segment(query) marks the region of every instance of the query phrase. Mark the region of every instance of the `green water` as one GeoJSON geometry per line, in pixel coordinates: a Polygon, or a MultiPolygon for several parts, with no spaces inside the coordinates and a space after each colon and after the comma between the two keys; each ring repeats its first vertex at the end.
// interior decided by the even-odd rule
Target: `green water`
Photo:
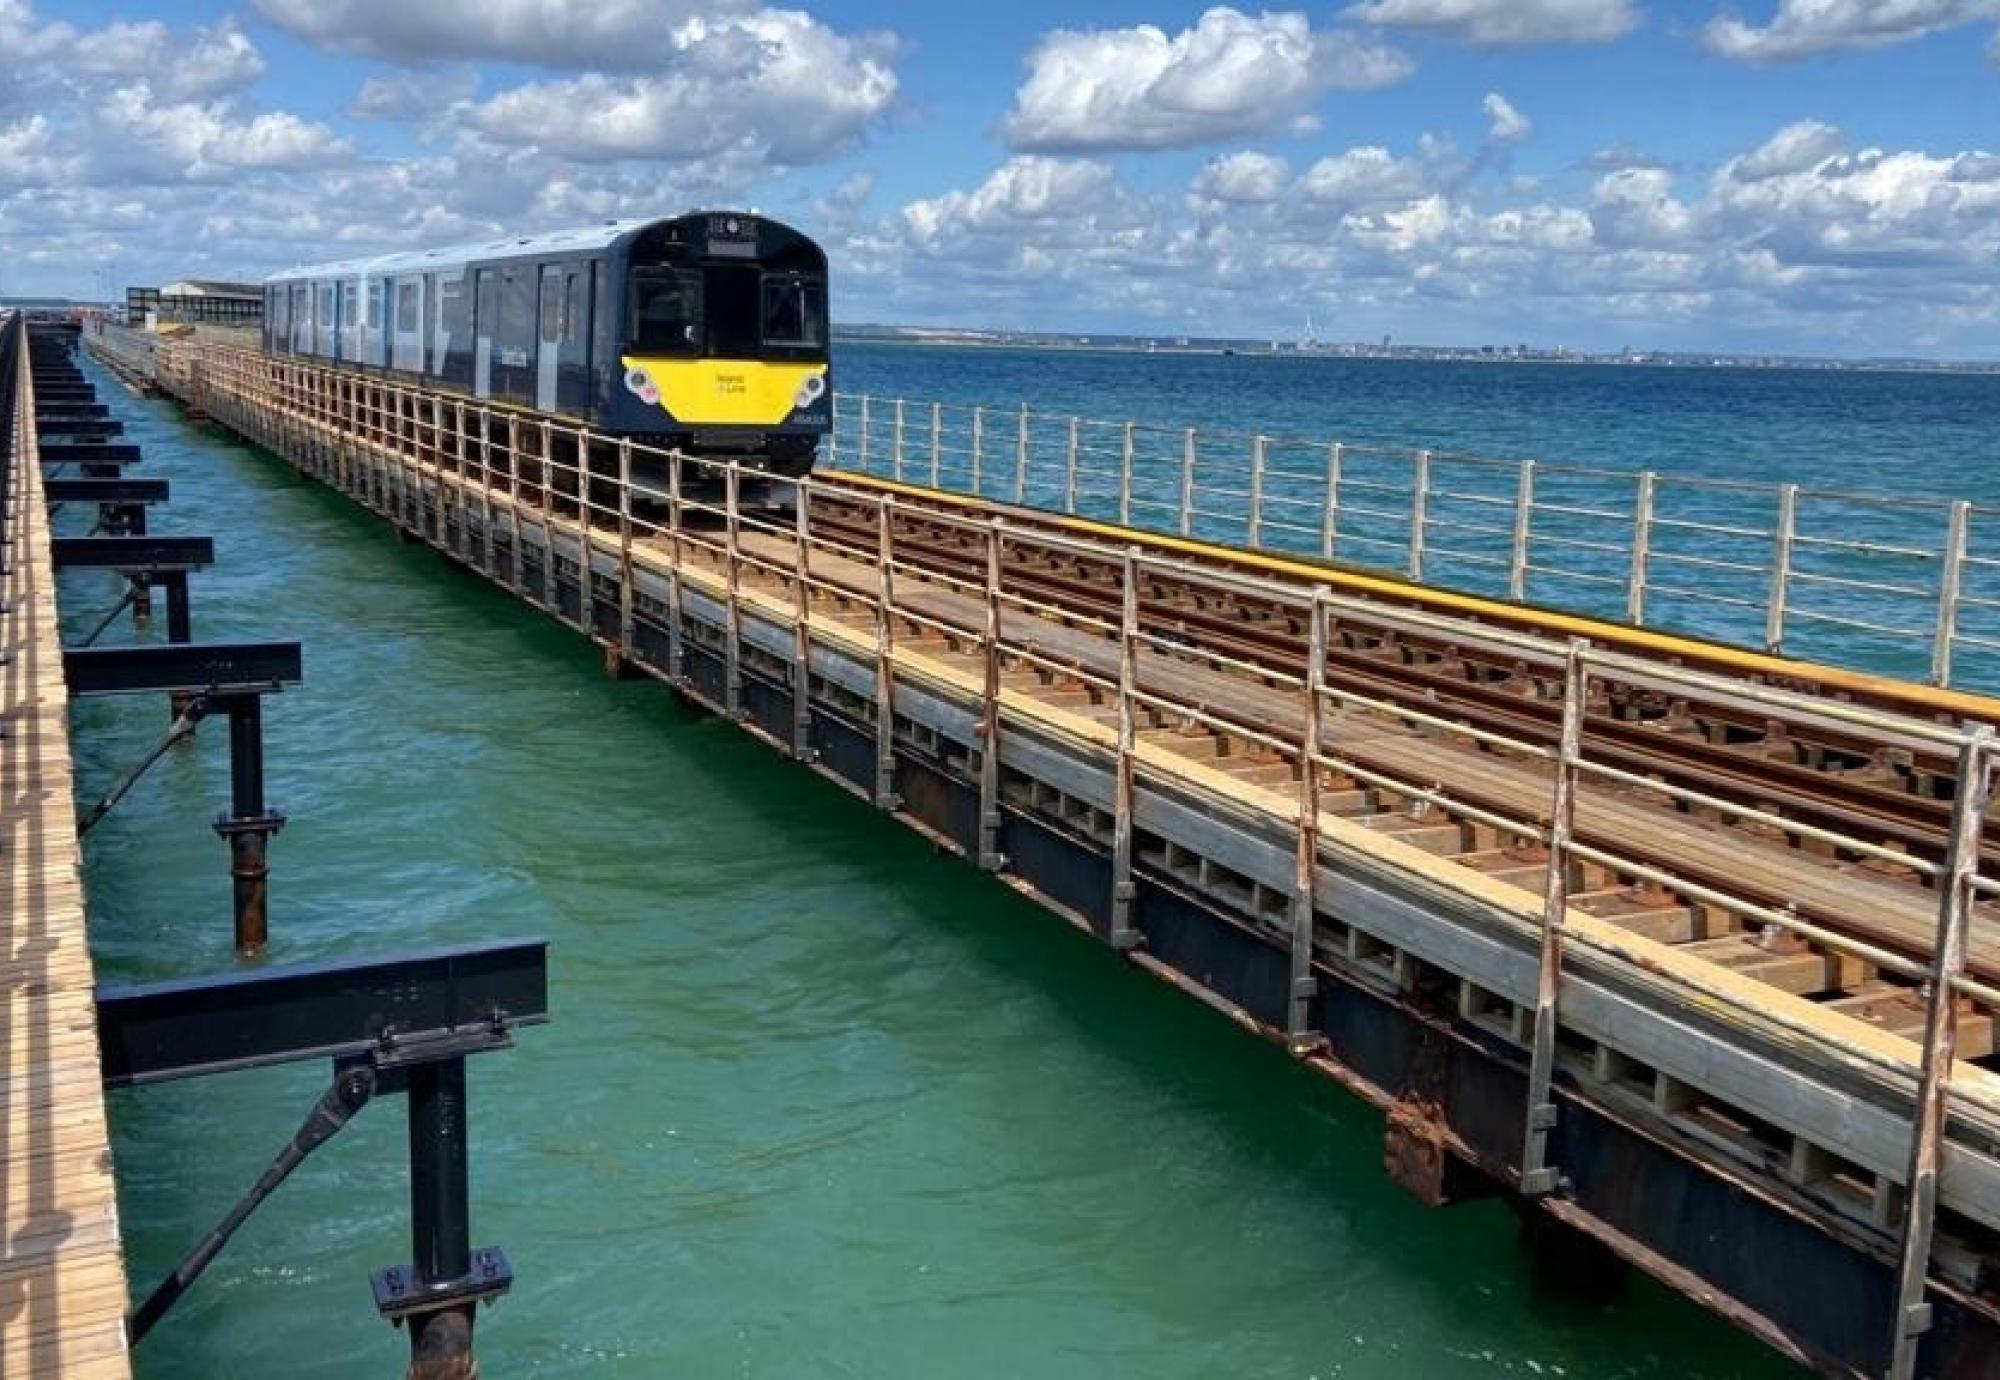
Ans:
{"type": "MultiPolygon", "coordinates": [[[[611,684],[584,642],[258,452],[102,387],[175,495],[155,529],[215,533],[220,564],[195,578],[197,636],[303,637],[308,683],[267,708],[271,797],[292,819],[274,845],[273,960],[293,961],[511,934],[550,938],[556,1022],[472,1066],[475,1241],[506,1246],[520,1282],[479,1324],[486,1376],[859,1377],[1776,1376],[1790,1368],[1700,1309],[1641,1279],[1609,1307],[1541,1296],[1500,1203],[1426,1211],[1384,1179],[1377,1114],[972,870],[651,683],[611,684]]],[[[366,1278],[407,1253],[402,1105],[388,1099],[365,1112],[282,1189],[139,1352],[145,1380],[243,1375],[382,1380],[400,1373],[405,1341],[374,1318],[366,1278]]],[[[227,743],[214,726],[163,764],[88,841],[95,951],[110,981],[230,968],[226,858],[206,823],[226,799],[227,743]]],[[[122,1212],[135,1287],[146,1288],[260,1172],[322,1086],[317,1065],[172,1085],[112,1098],[122,1212]]],[[[100,789],[164,727],[164,706],[150,700],[87,702],[75,711],[81,792],[100,789]]],[[[116,597],[106,577],[70,575],[63,594],[72,636],[116,597]]]]}

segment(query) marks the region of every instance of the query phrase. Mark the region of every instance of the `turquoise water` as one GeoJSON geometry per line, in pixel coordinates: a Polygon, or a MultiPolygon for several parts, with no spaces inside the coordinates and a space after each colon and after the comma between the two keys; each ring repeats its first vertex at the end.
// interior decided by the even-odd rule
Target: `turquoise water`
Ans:
{"type": "MultiPolygon", "coordinates": [[[[195,578],[198,637],[304,637],[308,682],[268,707],[270,797],[292,820],[273,846],[273,961],[293,961],[503,935],[549,936],[556,1022],[472,1066],[475,1240],[507,1247],[520,1283],[479,1325],[486,1376],[957,1377],[1758,1377],[1793,1371],[1690,1303],[1641,1279],[1608,1306],[1546,1296],[1534,1288],[1509,1210],[1494,1201],[1431,1212],[1383,1178],[1378,1115],[1029,904],[651,683],[610,683],[583,642],[263,454],[104,387],[175,497],[156,529],[215,533],[220,564],[195,578]]],[[[372,1105],[270,1201],[139,1353],[145,1380],[243,1375],[375,1380],[400,1373],[404,1340],[373,1317],[366,1276],[407,1254],[402,1105],[372,1105]]],[[[94,947],[108,981],[230,968],[226,856],[206,823],[226,799],[227,745],[213,725],[163,763],[89,839],[94,947]]],[[[135,1288],[147,1288],[260,1171],[319,1091],[326,1071],[304,1066],[123,1093],[111,1099],[122,1210],[135,1288]]],[[[102,789],[165,725],[162,704],[90,701],[75,710],[81,794],[102,789]]],[[[74,574],[63,591],[72,636],[116,597],[106,579],[74,574]]]]}

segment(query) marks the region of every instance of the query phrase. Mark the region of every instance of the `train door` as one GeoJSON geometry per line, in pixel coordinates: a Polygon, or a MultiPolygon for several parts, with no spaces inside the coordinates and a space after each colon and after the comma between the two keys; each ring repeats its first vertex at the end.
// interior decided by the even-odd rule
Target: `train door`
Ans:
{"type": "Polygon", "coordinates": [[[391,367],[400,371],[416,372],[421,370],[423,359],[422,279],[417,277],[399,278],[392,285],[393,316],[391,321],[392,339],[391,367]]]}
{"type": "Polygon", "coordinates": [[[314,353],[322,358],[331,359],[336,358],[337,340],[337,285],[329,281],[317,284],[317,307],[314,318],[314,353]]]}
{"type": "Polygon", "coordinates": [[[445,343],[442,320],[442,305],[438,275],[433,273],[424,275],[424,329],[421,335],[419,370],[434,376],[442,376],[444,368],[445,343]]]}
{"type": "Polygon", "coordinates": [[[556,405],[566,412],[581,413],[589,408],[591,400],[591,308],[594,261],[583,260],[569,263],[564,270],[564,299],[556,405]]]}
{"type": "Polygon", "coordinates": [[[362,323],[361,338],[356,357],[362,363],[376,367],[384,367],[388,358],[387,344],[389,339],[385,302],[390,286],[386,279],[375,278],[366,281],[365,292],[366,307],[362,323]]]}
{"type": "Polygon", "coordinates": [[[313,293],[311,286],[305,283],[296,283],[291,286],[292,300],[292,353],[303,354],[313,354],[313,317],[312,313],[313,293]]]}
{"type": "Polygon", "coordinates": [[[496,269],[478,269],[475,275],[474,322],[474,392],[476,397],[485,398],[491,396],[493,341],[498,315],[498,286],[496,269]]]}
{"type": "Polygon", "coordinates": [[[532,403],[536,395],[535,356],[537,325],[536,270],[533,264],[508,264],[499,269],[497,322],[494,334],[493,390],[496,396],[524,404],[532,403]]]}
{"type": "Polygon", "coordinates": [[[365,302],[362,279],[354,278],[342,283],[339,319],[339,336],[336,358],[352,363],[361,359],[365,321],[365,302]]]}
{"type": "Polygon", "coordinates": [[[543,265],[540,270],[536,366],[535,405],[539,410],[550,411],[556,407],[558,377],[561,355],[563,296],[563,268],[559,265],[543,265]]]}

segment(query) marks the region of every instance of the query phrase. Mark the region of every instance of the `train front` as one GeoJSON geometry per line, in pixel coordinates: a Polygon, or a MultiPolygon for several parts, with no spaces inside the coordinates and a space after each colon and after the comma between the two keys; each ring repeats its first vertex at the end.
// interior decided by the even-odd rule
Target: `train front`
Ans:
{"type": "Polygon", "coordinates": [[[830,430],[832,421],[826,257],[817,244],[796,230],[766,218],[740,213],[701,213],[648,225],[633,238],[626,253],[621,345],[622,383],[612,388],[606,421],[617,432],[649,436],[694,453],[740,457],[783,475],[802,475],[811,469],[820,437],[830,430]]]}

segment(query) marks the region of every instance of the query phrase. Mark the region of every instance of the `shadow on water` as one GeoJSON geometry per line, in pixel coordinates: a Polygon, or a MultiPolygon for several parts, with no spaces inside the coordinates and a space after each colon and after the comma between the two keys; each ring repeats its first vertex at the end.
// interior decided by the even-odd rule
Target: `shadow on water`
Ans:
{"type": "MultiPolygon", "coordinates": [[[[199,633],[305,638],[308,683],[270,714],[272,795],[294,818],[273,849],[275,958],[291,959],[532,931],[551,937],[557,1023],[474,1067],[475,1237],[507,1245],[522,1283],[482,1324],[487,1374],[993,1376],[1773,1375],[1790,1369],[1691,1304],[1643,1280],[1610,1306],[1538,1296],[1504,1205],[1423,1210],[1383,1178],[1377,1114],[861,804],[653,685],[608,683],[581,640],[272,460],[151,406],[122,405],[176,487],[171,527],[216,532],[220,566],[196,588],[199,633]]],[[[148,1380],[264,1370],[341,1380],[392,1373],[402,1341],[370,1317],[364,1277],[406,1251],[400,1105],[374,1107],[285,1187],[145,1348],[148,1380]]],[[[324,1071],[294,1068],[115,1098],[122,1203],[136,1288],[143,1288],[240,1193],[315,1095],[324,1071]]],[[[212,741],[173,761],[91,840],[99,953],[110,978],[227,967],[227,867],[204,822],[219,800],[227,757],[212,741]]],[[[83,791],[105,782],[157,726],[154,706],[80,706],[83,791]]]]}

